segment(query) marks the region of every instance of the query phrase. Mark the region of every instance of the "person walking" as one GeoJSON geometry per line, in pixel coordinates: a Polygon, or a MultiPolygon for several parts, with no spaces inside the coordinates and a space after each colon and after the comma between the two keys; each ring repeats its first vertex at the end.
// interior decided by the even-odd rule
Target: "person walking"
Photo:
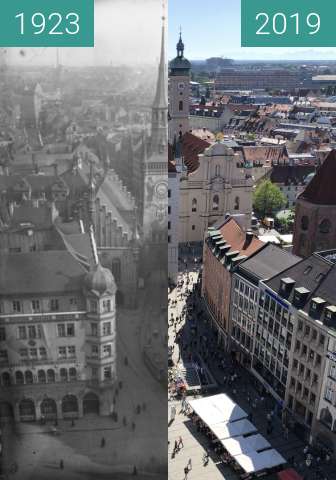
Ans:
{"type": "Polygon", "coordinates": [[[59,465],[60,469],[62,469],[63,471],[64,467],[64,463],[63,459],[61,459],[59,465]]]}
{"type": "Polygon", "coordinates": [[[188,467],[187,465],[184,469],[184,476],[185,474],[184,479],[185,480],[187,480],[189,471],[188,467]]]}
{"type": "Polygon", "coordinates": [[[181,436],[179,436],[178,443],[178,449],[180,449],[184,447],[183,440],[181,436]]]}

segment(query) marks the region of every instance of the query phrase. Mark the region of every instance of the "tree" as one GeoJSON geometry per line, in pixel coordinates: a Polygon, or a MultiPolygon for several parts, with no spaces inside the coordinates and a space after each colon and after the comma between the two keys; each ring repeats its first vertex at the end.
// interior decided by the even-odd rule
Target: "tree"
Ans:
{"type": "Polygon", "coordinates": [[[259,184],[254,193],[253,200],[254,209],[258,215],[262,218],[273,215],[276,212],[280,210],[286,205],[286,199],[280,189],[274,184],[270,180],[266,180],[259,184]]]}

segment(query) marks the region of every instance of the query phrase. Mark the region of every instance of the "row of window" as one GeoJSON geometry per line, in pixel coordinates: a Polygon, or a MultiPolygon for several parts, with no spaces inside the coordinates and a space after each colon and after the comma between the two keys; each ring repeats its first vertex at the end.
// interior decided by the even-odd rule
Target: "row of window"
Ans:
{"type": "Polygon", "coordinates": [[[236,278],[234,283],[234,287],[236,291],[238,291],[243,295],[253,301],[257,301],[257,291],[247,284],[245,282],[241,281],[237,278],[236,278]]]}
{"type": "Polygon", "coordinates": [[[232,333],[233,337],[238,343],[244,347],[249,351],[252,349],[253,345],[253,339],[247,334],[238,327],[237,326],[233,326],[232,333]]]}
{"type": "Polygon", "coordinates": [[[274,376],[284,385],[286,385],[288,371],[285,365],[283,365],[281,361],[275,359],[268,350],[263,347],[259,342],[256,342],[254,353],[261,361],[262,365],[268,369],[272,374],[274,376]]]}
{"type": "Polygon", "coordinates": [[[285,347],[285,343],[286,339],[282,336],[277,339],[263,331],[261,336],[258,325],[256,336],[257,342],[261,347],[264,351],[264,349],[276,359],[283,362],[287,368],[288,367],[289,359],[288,349],[285,347]]]}
{"type": "Polygon", "coordinates": [[[317,384],[318,380],[318,376],[316,373],[312,373],[312,371],[309,367],[295,359],[293,361],[292,370],[297,372],[297,375],[304,381],[310,383],[311,381],[313,385],[317,384]]]}
{"type": "MultiPolygon", "coordinates": [[[[112,356],[112,352],[113,352],[112,348],[112,344],[106,344],[101,347],[101,354],[103,358],[110,357],[112,356]]],[[[99,357],[99,345],[95,345],[95,344],[91,346],[91,358],[96,359],[100,358],[99,357]]]]}
{"type": "MultiPolygon", "coordinates": [[[[23,302],[19,300],[13,300],[11,303],[11,313],[15,314],[24,312],[23,302]]],[[[42,301],[38,299],[33,299],[31,302],[31,308],[30,312],[35,313],[41,313],[43,309],[42,308],[42,301]]],[[[59,311],[60,305],[59,299],[54,298],[49,300],[48,307],[48,311],[55,312],[59,311]]],[[[72,310],[77,306],[77,298],[69,298],[69,309],[72,310]]],[[[0,313],[9,313],[5,311],[3,302],[0,302],[0,313]]]]}
{"type": "MultiPolygon", "coordinates": [[[[290,387],[294,389],[295,389],[296,395],[307,401],[311,406],[315,406],[316,399],[316,395],[312,392],[299,381],[297,380],[293,377],[291,377],[290,382],[290,387]]],[[[315,384],[313,380],[313,385],[315,384]]]]}
{"type": "MultiPolygon", "coordinates": [[[[20,348],[19,353],[21,360],[47,360],[47,352],[45,347],[32,347],[30,348],[20,348]]],[[[76,358],[76,348],[73,344],[69,346],[62,346],[58,347],[58,359],[71,359],[76,358]]],[[[0,362],[4,363],[4,362],[8,363],[8,352],[5,348],[0,351],[0,362]]]]}
{"type": "MultiPolygon", "coordinates": [[[[32,371],[28,370],[24,372],[20,371],[19,370],[15,372],[13,380],[14,380],[15,384],[22,384],[45,383],[54,383],[57,377],[55,372],[53,369],[49,369],[46,371],[42,370],[38,370],[37,375],[34,375],[32,371]]],[[[67,369],[62,367],[59,371],[59,381],[63,382],[68,381],[77,381],[77,371],[74,367],[67,369]]],[[[1,376],[1,384],[4,386],[8,386],[12,384],[12,377],[8,372],[4,372],[1,376]]]]}
{"type": "Polygon", "coordinates": [[[308,341],[317,341],[318,339],[318,344],[322,347],[324,347],[326,336],[322,333],[318,334],[318,332],[315,328],[311,328],[308,324],[303,325],[303,321],[299,318],[298,325],[298,332],[301,332],[306,337],[308,341]]]}
{"type": "Polygon", "coordinates": [[[232,311],[232,320],[237,323],[242,327],[249,332],[253,333],[253,329],[254,325],[253,321],[247,317],[247,311],[241,311],[234,307],[232,311]]]}
{"type": "Polygon", "coordinates": [[[321,366],[322,359],[321,355],[317,353],[312,349],[307,347],[309,346],[303,343],[302,343],[298,340],[296,340],[295,344],[295,348],[294,350],[299,356],[304,357],[306,361],[311,362],[317,367],[321,366]]]}
{"type": "MultiPolygon", "coordinates": [[[[112,311],[112,303],[110,299],[106,299],[102,301],[102,311],[103,313],[107,313],[112,311]]],[[[90,303],[90,311],[93,313],[97,313],[98,311],[98,302],[93,300],[91,300],[90,303]]]]}

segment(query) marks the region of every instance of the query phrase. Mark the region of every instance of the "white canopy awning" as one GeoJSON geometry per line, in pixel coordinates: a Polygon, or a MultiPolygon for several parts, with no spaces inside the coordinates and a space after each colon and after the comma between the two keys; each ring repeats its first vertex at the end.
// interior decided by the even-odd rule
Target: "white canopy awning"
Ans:
{"type": "Polygon", "coordinates": [[[272,449],[271,450],[267,450],[260,453],[256,452],[252,452],[235,456],[234,459],[242,468],[246,473],[251,473],[260,471],[274,467],[286,463],[286,461],[276,450],[272,449]]]}
{"type": "Polygon", "coordinates": [[[234,456],[251,452],[257,452],[264,449],[271,448],[271,444],[260,434],[257,434],[246,437],[240,436],[233,438],[225,439],[221,441],[221,442],[230,455],[234,456]]]}
{"type": "Polygon", "coordinates": [[[226,422],[215,424],[209,426],[214,435],[220,440],[227,439],[233,437],[237,437],[249,434],[257,431],[256,427],[248,420],[244,419],[232,423],[226,422]]]}
{"type": "Polygon", "coordinates": [[[212,425],[223,422],[234,422],[243,418],[247,418],[248,414],[234,402],[225,394],[219,394],[208,397],[189,401],[189,404],[196,414],[201,418],[204,423],[210,427],[212,425]]]}

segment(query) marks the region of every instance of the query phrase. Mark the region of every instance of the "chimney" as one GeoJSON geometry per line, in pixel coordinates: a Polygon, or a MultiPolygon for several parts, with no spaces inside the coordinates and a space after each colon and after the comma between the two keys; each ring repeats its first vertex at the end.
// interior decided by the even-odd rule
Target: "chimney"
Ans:
{"type": "Polygon", "coordinates": [[[55,163],[53,164],[54,172],[54,176],[56,176],[57,178],[58,174],[58,167],[57,163],[55,163]]]}
{"type": "Polygon", "coordinates": [[[254,237],[254,235],[252,231],[248,230],[246,232],[245,241],[243,249],[246,249],[251,243],[254,237]]]}

